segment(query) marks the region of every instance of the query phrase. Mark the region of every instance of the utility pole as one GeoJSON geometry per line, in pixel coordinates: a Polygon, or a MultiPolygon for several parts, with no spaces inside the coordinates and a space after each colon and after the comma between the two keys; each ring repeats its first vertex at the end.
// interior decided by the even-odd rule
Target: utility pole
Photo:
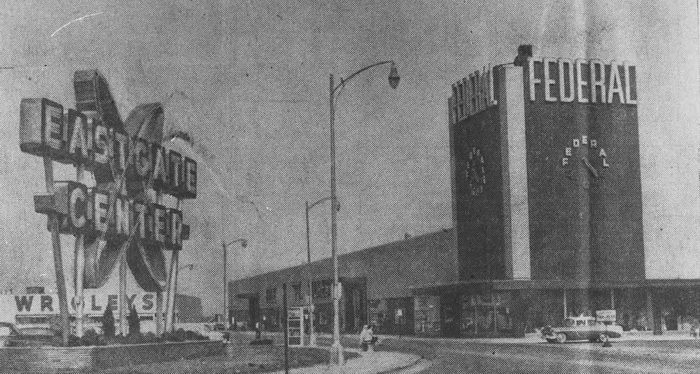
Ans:
{"type": "Polygon", "coordinates": [[[223,308],[224,308],[222,317],[224,318],[224,326],[225,330],[229,330],[228,305],[228,298],[227,259],[227,246],[240,241],[242,249],[247,247],[247,239],[239,238],[227,243],[224,241],[222,242],[223,262],[223,287],[224,285],[223,294],[223,308]]]}
{"type": "Polygon", "coordinates": [[[393,60],[388,60],[375,63],[364,67],[351,74],[345,79],[341,78],[340,83],[335,87],[333,74],[329,74],[329,93],[330,115],[330,185],[331,215],[331,251],[333,267],[333,311],[334,309],[333,343],[331,347],[331,364],[341,366],[344,362],[343,348],[340,340],[339,299],[341,294],[339,282],[337,250],[337,204],[336,181],[336,162],[335,125],[335,100],[340,91],[352,78],[369,69],[380,65],[391,64],[390,72],[388,78],[388,82],[393,90],[398,86],[400,78],[393,60]]]}
{"type": "Polygon", "coordinates": [[[289,373],[289,347],[288,324],[288,320],[287,297],[287,284],[283,282],[283,317],[284,339],[284,360],[285,374],[289,373]]]}

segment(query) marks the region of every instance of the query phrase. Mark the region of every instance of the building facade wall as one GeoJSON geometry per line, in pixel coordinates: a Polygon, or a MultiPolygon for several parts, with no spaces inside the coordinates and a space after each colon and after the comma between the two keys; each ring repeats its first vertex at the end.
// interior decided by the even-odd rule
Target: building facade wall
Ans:
{"type": "Polygon", "coordinates": [[[457,123],[454,129],[454,143],[452,151],[455,162],[456,217],[455,228],[457,233],[460,280],[481,279],[503,279],[505,275],[505,262],[502,202],[503,198],[501,169],[502,165],[499,114],[497,108],[493,107],[457,123]]]}
{"type": "Polygon", "coordinates": [[[640,161],[639,128],[637,113],[637,68],[631,64],[612,61],[519,57],[520,63],[497,66],[491,75],[494,95],[492,104],[467,110],[462,107],[483,85],[472,79],[474,74],[453,84],[453,96],[447,101],[450,108],[450,144],[452,157],[454,216],[460,272],[458,283],[441,287],[427,286],[416,293],[416,311],[420,316],[435,315],[435,305],[439,304],[439,322],[423,316],[424,333],[456,336],[517,335],[545,324],[555,324],[567,315],[592,313],[601,308],[618,309],[618,322],[629,328],[651,329],[653,320],[670,319],[666,325],[677,327],[676,319],[687,320],[693,317],[685,311],[690,303],[664,301],[664,294],[676,292],[682,300],[693,299],[695,286],[691,285],[653,284],[646,282],[640,161]],[[475,172],[473,159],[475,147],[486,168],[475,172]],[[483,183],[474,188],[474,175],[486,174],[483,183]]]}
{"type": "Polygon", "coordinates": [[[637,104],[636,67],[627,64],[586,60],[532,58],[522,66],[498,66],[491,75],[496,102],[473,113],[465,113],[460,106],[474,89],[471,80],[460,81],[453,86],[450,132],[455,202],[455,228],[457,233],[460,280],[516,279],[607,280],[617,281],[644,279],[644,254],[637,104]]]}
{"type": "MultiPolygon", "coordinates": [[[[414,319],[412,287],[424,284],[447,283],[456,281],[454,237],[452,228],[419,236],[346,254],[339,256],[339,275],[344,288],[341,306],[341,324],[353,330],[358,328],[358,324],[369,322],[377,324],[380,330],[398,333],[413,333],[414,319]],[[345,313],[350,308],[356,309],[356,313],[345,313]]],[[[266,327],[276,329],[281,325],[282,307],[282,284],[287,283],[288,307],[307,306],[308,280],[309,274],[314,284],[315,322],[322,329],[329,328],[332,321],[332,294],[330,288],[332,284],[332,265],[330,258],[306,264],[229,282],[230,305],[241,324],[251,325],[250,298],[258,298],[261,311],[261,319],[265,316],[266,327]],[[276,294],[274,300],[267,300],[266,294],[274,289],[276,294]]]]}
{"type": "Polygon", "coordinates": [[[563,279],[632,280],[644,278],[644,255],[639,147],[636,95],[636,70],[634,66],[606,64],[595,60],[586,60],[579,64],[571,60],[533,58],[524,67],[524,80],[528,175],[533,279],[563,279]],[[614,80],[611,69],[617,69],[621,91],[611,96],[609,91],[614,80]],[[588,84],[578,87],[576,79],[569,81],[569,72],[574,71],[577,75],[580,67],[582,79],[588,84]],[[545,97],[545,60],[548,67],[548,98],[545,97]],[[607,83],[592,90],[592,77],[607,83]],[[598,175],[594,174],[585,164],[584,157],[598,175]],[[564,102],[573,90],[573,102],[564,102]]]}

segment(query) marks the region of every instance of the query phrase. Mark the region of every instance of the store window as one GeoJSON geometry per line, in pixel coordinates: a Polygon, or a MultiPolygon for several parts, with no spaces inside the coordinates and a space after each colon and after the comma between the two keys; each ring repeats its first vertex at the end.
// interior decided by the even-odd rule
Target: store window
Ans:
{"type": "Polygon", "coordinates": [[[296,284],[292,284],[292,288],[294,296],[294,300],[297,301],[303,301],[304,299],[304,295],[302,289],[302,284],[300,283],[294,283],[296,284]]]}
{"type": "Polygon", "coordinates": [[[331,280],[322,280],[320,281],[313,281],[313,294],[314,298],[331,298],[332,284],[331,280]]]}
{"type": "Polygon", "coordinates": [[[416,296],[415,301],[415,333],[426,335],[438,335],[440,332],[440,317],[439,312],[440,300],[439,296],[416,296]]]}
{"type": "Polygon", "coordinates": [[[277,289],[275,288],[270,288],[266,290],[266,295],[265,299],[268,304],[274,304],[276,303],[277,295],[277,289]]]}
{"type": "Polygon", "coordinates": [[[507,334],[512,333],[513,323],[509,308],[510,300],[510,295],[506,293],[498,294],[478,294],[465,296],[462,300],[461,322],[460,331],[462,336],[485,336],[507,334]]]}

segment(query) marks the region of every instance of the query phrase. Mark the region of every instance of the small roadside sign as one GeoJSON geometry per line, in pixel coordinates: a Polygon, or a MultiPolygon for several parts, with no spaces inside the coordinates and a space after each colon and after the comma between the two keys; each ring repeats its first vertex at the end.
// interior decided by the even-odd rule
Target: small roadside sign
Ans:
{"type": "Polygon", "coordinates": [[[616,310],[597,310],[596,313],[596,320],[603,322],[615,322],[616,320],[616,310]]]}

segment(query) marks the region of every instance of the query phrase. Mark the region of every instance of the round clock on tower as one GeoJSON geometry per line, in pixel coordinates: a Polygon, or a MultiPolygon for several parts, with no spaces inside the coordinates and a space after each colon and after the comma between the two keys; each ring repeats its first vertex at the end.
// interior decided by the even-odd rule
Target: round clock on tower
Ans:
{"type": "MultiPolygon", "coordinates": [[[[594,180],[603,179],[603,171],[610,166],[607,159],[607,152],[600,145],[596,139],[589,138],[586,134],[579,137],[573,138],[568,146],[564,147],[564,155],[561,159],[561,165],[565,169],[567,177],[572,180],[577,180],[581,174],[574,172],[576,167],[585,168],[590,176],[594,180]]],[[[587,180],[591,180],[589,177],[587,180]]]]}

